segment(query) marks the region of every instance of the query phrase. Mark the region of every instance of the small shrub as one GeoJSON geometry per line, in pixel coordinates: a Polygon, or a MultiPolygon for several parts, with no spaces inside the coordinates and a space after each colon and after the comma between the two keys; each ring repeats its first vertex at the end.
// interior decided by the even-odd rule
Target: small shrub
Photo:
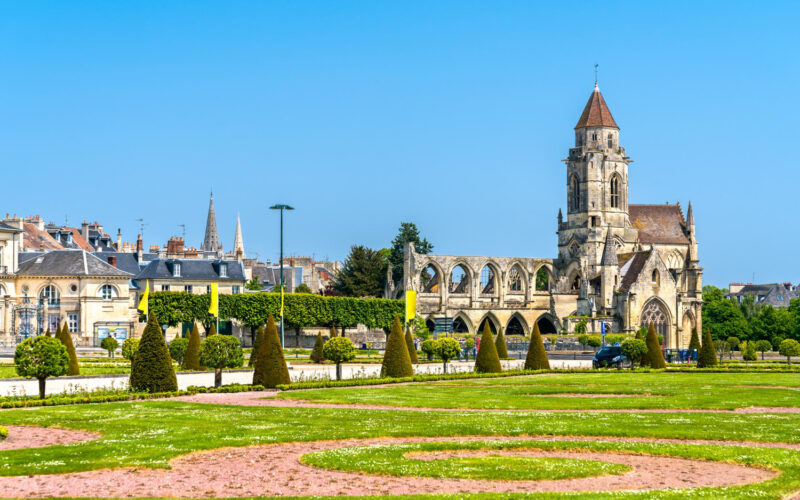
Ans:
{"type": "Polygon", "coordinates": [[[324,353],[324,341],[321,333],[318,333],[315,342],[313,349],[310,355],[310,359],[315,363],[321,363],[325,360],[324,353]]]}
{"type": "Polygon", "coordinates": [[[495,341],[495,345],[498,357],[501,359],[506,359],[509,357],[507,347],[507,345],[503,330],[504,329],[500,328],[497,336],[495,341]]]}
{"type": "Polygon", "coordinates": [[[396,314],[394,320],[386,346],[381,372],[381,377],[405,377],[413,375],[413,368],[400,321],[396,314]]]}
{"type": "Polygon", "coordinates": [[[637,363],[640,363],[643,356],[647,355],[648,349],[645,341],[633,338],[634,339],[628,339],[622,342],[621,346],[622,352],[631,362],[631,369],[633,369],[637,363]]]}
{"type": "Polygon", "coordinates": [[[356,357],[356,351],[350,339],[343,337],[336,337],[328,340],[324,345],[322,351],[324,358],[336,363],[336,376],[337,380],[342,380],[341,364],[350,361],[356,357]]]}
{"type": "Polygon", "coordinates": [[[118,348],[119,344],[115,338],[109,335],[102,339],[100,344],[101,348],[107,351],[110,358],[114,358],[114,351],[118,348]]]}
{"type": "Polygon", "coordinates": [[[589,335],[585,334],[582,334],[578,335],[577,340],[584,348],[588,345],[589,341],[589,335]]]}
{"type": "Polygon", "coordinates": [[[479,345],[474,367],[474,371],[478,373],[500,373],[502,369],[490,326],[489,322],[486,320],[479,345]]]}
{"type": "MultiPolygon", "coordinates": [[[[8,428],[4,426],[0,426],[0,440],[5,440],[8,436],[8,432],[9,434],[8,428]]],[[[49,334],[48,337],[50,336],[49,334]]]]}
{"type": "Polygon", "coordinates": [[[626,340],[627,336],[623,334],[607,334],[606,337],[606,344],[611,345],[620,344],[626,340]]]}
{"type": "Polygon", "coordinates": [[[172,359],[181,364],[188,347],[189,339],[187,338],[183,338],[179,337],[172,340],[169,344],[169,353],[172,359]]]}
{"type": "Polygon", "coordinates": [[[787,357],[787,363],[791,365],[791,357],[800,356],[800,342],[792,339],[785,339],[780,343],[779,348],[779,353],[783,356],[787,357]]]}
{"type": "Polygon", "coordinates": [[[182,360],[181,369],[198,371],[202,369],[199,359],[199,354],[201,341],[198,326],[194,322],[191,334],[190,335],[188,344],[182,360]]]}
{"type": "Polygon", "coordinates": [[[525,370],[550,370],[549,360],[542,341],[542,337],[537,323],[534,323],[534,326],[529,344],[528,350],[524,367],[525,370]]]}
{"type": "Polygon", "coordinates": [[[202,343],[199,356],[201,365],[215,369],[215,387],[221,387],[222,371],[223,368],[237,368],[242,366],[244,361],[243,352],[239,340],[235,337],[228,335],[215,335],[207,337],[202,343]]]}
{"type": "Polygon", "coordinates": [[[592,336],[588,336],[587,343],[589,346],[596,350],[596,349],[602,345],[602,339],[600,336],[594,335],[590,335],[592,336]]]}
{"type": "Polygon", "coordinates": [[[757,358],[756,343],[753,341],[748,341],[743,343],[742,350],[742,354],[743,360],[748,361],[756,361],[758,357],[757,358]]]}
{"type": "Polygon", "coordinates": [[[127,338],[123,343],[121,348],[122,356],[129,361],[133,361],[139,346],[139,339],[131,338],[127,338]]]}
{"type": "Polygon", "coordinates": [[[427,357],[428,361],[431,361],[436,353],[437,345],[437,340],[431,339],[427,339],[422,342],[421,346],[421,350],[427,357]]]}
{"type": "Polygon", "coordinates": [[[727,342],[731,350],[732,351],[736,350],[739,348],[740,344],[741,343],[739,338],[734,336],[732,336],[727,338],[727,342]]]}
{"type": "Polygon", "coordinates": [[[69,360],[66,348],[60,340],[42,335],[29,338],[17,345],[14,358],[16,373],[23,377],[38,379],[40,399],[44,399],[46,379],[51,376],[56,377],[64,375],[68,372],[69,360]]]}
{"type": "Polygon", "coordinates": [[[147,325],[144,330],[136,355],[131,365],[130,386],[132,390],[140,392],[168,392],[177,390],[177,381],[167,346],[164,340],[163,333],[155,315],[150,313],[147,325]]]}
{"type": "Polygon", "coordinates": [[[446,337],[434,341],[435,353],[443,360],[443,373],[447,374],[447,363],[449,360],[457,358],[461,350],[461,346],[457,339],[446,337]]]}

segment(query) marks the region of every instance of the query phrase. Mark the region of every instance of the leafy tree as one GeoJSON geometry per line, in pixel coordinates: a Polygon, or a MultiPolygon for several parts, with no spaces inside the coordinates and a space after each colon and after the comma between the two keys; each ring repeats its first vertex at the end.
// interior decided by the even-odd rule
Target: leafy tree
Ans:
{"type": "Polygon", "coordinates": [[[649,366],[655,369],[662,369],[666,368],[666,365],[661,348],[661,345],[658,340],[653,323],[651,322],[648,328],[648,332],[646,337],[647,353],[642,361],[644,366],[649,366]]]}
{"type": "Polygon", "coordinates": [[[596,349],[602,345],[602,340],[600,336],[594,335],[590,335],[592,336],[588,336],[587,343],[589,346],[596,350],[596,349]]]}
{"type": "Polygon", "coordinates": [[[309,294],[313,293],[309,286],[308,285],[304,283],[299,283],[295,288],[294,293],[309,294]]]}
{"type": "Polygon", "coordinates": [[[132,338],[128,338],[124,340],[121,349],[122,357],[132,362],[135,356],[138,349],[139,343],[139,339],[132,338]]]}
{"type": "Polygon", "coordinates": [[[155,314],[150,313],[148,321],[141,338],[137,352],[131,365],[130,386],[132,390],[142,392],[169,392],[177,390],[177,380],[163,335],[162,331],[155,314]]]}
{"type": "Polygon", "coordinates": [[[550,368],[549,362],[546,351],[545,351],[538,323],[534,323],[534,328],[533,328],[528,350],[524,367],[527,370],[549,370],[550,368]]]}
{"type": "Polygon", "coordinates": [[[400,321],[398,316],[396,316],[386,345],[381,372],[381,377],[389,377],[396,378],[413,376],[413,368],[400,321]]]}
{"type": "Polygon", "coordinates": [[[733,351],[738,349],[741,343],[740,339],[738,337],[732,336],[733,337],[729,337],[725,340],[730,348],[730,352],[729,354],[732,359],[732,353],[733,351]]]}
{"type": "Polygon", "coordinates": [[[342,380],[342,375],[341,364],[350,361],[356,357],[356,351],[350,339],[343,337],[336,337],[328,340],[323,347],[323,356],[336,364],[336,374],[337,380],[342,380]]]}
{"type": "Polygon", "coordinates": [[[713,339],[726,339],[733,336],[740,336],[744,338],[750,338],[751,330],[750,326],[736,302],[724,299],[715,301],[709,301],[706,297],[703,307],[703,322],[710,331],[713,339]]]}
{"type": "Polygon", "coordinates": [[[254,369],[253,385],[262,385],[268,388],[273,388],[278,385],[291,383],[289,373],[273,316],[271,314],[267,320],[264,337],[258,351],[254,369]]]}
{"type": "Polygon", "coordinates": [[[246,283],[245,288],[248,290],[254,291],[258,291],[262,290],[263,287],[261,283],[257,277],[253,277],[251,280],[246,283]]]}
{"type": "Polygon", "coordinates": [[[361,245],[355,245],[351,247],[349,255],[345,260],[340,271],[335,276],[332,284],[333,288],[346,296],[353,297],[382,297],[384,289],[388,262],[382,253],[361,245]]]}
{"type": "Polygon", "coordinates": [[[58,333],[57,331],[57,337],[66,348],[69,359],[69,363],[67,371],[68,376],[80,375],[80,370],[76,352],[70,331],[69,330],[66,322],[64,322],[62,327],[58,333]]]}
{"type": "Polygon", "coordinates": [[[114,358],[114,352],[118,347],[119,345],[117,341],[114,337],[109,335],[101,340],[101,348],[107,351],[110,358],[114,358]]]}
{"type": "Polygon", "coordinates": [[[757,361],[756,341],[746,341],[742,347],[742,356],[745,361],[757,361]]]}
{"type": "Polygon", "coordinates": [[[180,364],[184,357],[188,347],[189,341],[190,339],[186,338],[179,337],[172,340],[168,345],[170,357],[174,360],[180,364]]]}
{"type": "Polygon", "coordinates": [[[506,359],[509,357],[507,347],[505,336],[502,328],[500,328],[496,337],[495,344],[498,356],[501,359],[506,359]]]}
{"type": "Polygon", "coordinates": [[[435,349],[435,353],[443,360],[443,373],[447,373],[447,364],[449,360],[457,358],[461,351],[461,346],[457,339],[446,337],[433,341],[435,349]]]}
{"type": "Polygon", "coordinates": [[[201,342],[199,331],[196,322],[193,326],[189,339],[186,350],[183,357],[181,365],[181,369],[186,370],[198,371],[202,369],[199,359],[199,355],[201,342]]]}
{"type": "Polygon", "coordinates": [[[712,285],[705,285],[702,290],[704,303],[715,302],[725,300],[724,295],[727,291],[727,289],[721,289],[716,287],[712,285]]]}
{"type": "Polygon", "coordinates": [[[703,338],[702,345],[698,355],[697,364],[697,368],[704,368],[717,366],[717,362],[716,353],[712,337],[711,336],[710,329],[706,328],[703,338]]]}
{"type": "Polygon", "coordinates": [[[793,339],[786,339],[781,342],[779,349],[779,353],[783,356],[787,357],[787,363],[791,365],[791,357],[800,356],[800,342],[793,339]]]}
{"type": "Polygon", "coordinates": [[[436,353],[437,345],[437,340],[431,339],[427,339],[422,342],[421,346],[421,351],[427,355],[428,361],[431,361],[436,353]]]}
{"type": "Polygon", "coordinates": [[[730,347],[726,340],[718,339],[714,341],[714,345],[717,352],[719,356],[719,361],[721,365],[725,354],[729,352],[730,347]]]}
{"type": "Polygon", "coordinates": [[[419,316],[415,319],[413,329],[414,329],[413,334],[416,337],[424,340],[429,338],[431,334],[424,319],[419,316]]]}
{"type": "Polygon", "coordinates": [[[485,321],[483,330],[474,367],[475,372],[480,373],[501,373],[502,369],[489,322],[485,321]]]}
{"type": "Polygon", "coordinates": [[[535,278],[535,290],[540,291],[544,291],[549,290],[549,274],[546,268],[543,265],[537,272],[535,278]]]}
{"type": "Polygon", "coordinates": [[[321,363],[325,360],[323,348],[324,346],[324,341],[320,332],[316,338],[315,343],[310,356],[311,361],[315,363],[321,363]]]}
{"type": "Polygon", "coordinates": [[[575,333],[580,335],[586,333],[587,326],[587,322],[584,318],[576,324],[575,329],[575,333]]]}
{"type": "Polygon", "coordinates": [[[433,249],[433,245],[426,239],[421,237],[418,229],[414,223],[408,222],[402,222],[396,236],[392,241],[391,251],[388,259],[392,266],[392,279],[396,282],[402,279],[403,273],[403,263],[405,247],[407,243],[414,243],[415,251],[420,254],[429,254],[433,249]]]}
{"type": "Polygon", "coordinates": [[[755,342],[755,349],[761,353],[761,359],[764,360],[764,353],[772,350],[772,344],[767,340],[759,340],[755,342]]]}
{"type": "Polygon", "coordinates": [[[215,335],[206,338],[202,343],[199,355],[200,363],[215,370],[215,387],[220,387],[222,380],[222,368],[237,368],[242,366],[244,360],[242,348],[238,339],[229,335],[215,335]]]}
{"type": "Polygon", "coordinates": [[[786,308],[775,308],[769,305],[761,306],[757,314],[752,321],[752,338],[758,340],[769,339],[775,336],[786,338],[790,338],[794,333],[796,326],[796,320],[792,313],[786,308]]]}
{"type": "Polygon", "coordinates": [[[411,331],[411,327],[406,328],[405,340],[409,354],[412,364],[416,364],[419,363],[417,353],[413,339],[411,331]]]}
{"type": "Polygon", "coordinates": [[[747,321],[752,321],[754,317],[756,317],[761,309],[761,305],[755,303],[755,295],[745,295],[739,304],[740,309],[744,316],[747,321]]]}
{"type": "Polygon", "coordinates": [[[697,351],[699,352],[701,346],[697,330],[696,328],[692,328],[691,337],[688,348],[690,352],[697,351]]]}
{"type": "Polygon", "coordinates": [[[645,341],[633,338],[632,339],[628,339],[622,342],[621,346],[622,352],[631,362],[631,369],[633,369],[637,363],[641,363],[642,358],[649,352],[645,341]]]}
{"type": "Polygon", "coordinates": [[[577,339],[580,344],[585,348],[588,344],[589,340],[589,335],[585,334],[580,334],[582,335],[578,335],[577,339]]]}
{"type": "Polygon", "coordinates": [[[69,359],[66,348],[58,339],[43,335],[29,338],[17,345],[15,352],[14,361],[17,374],[22,377],[38,379],[40,399],[44,399],[46,379],[51,376],[56,377],[65,375],[68,369],[69,359]]]}

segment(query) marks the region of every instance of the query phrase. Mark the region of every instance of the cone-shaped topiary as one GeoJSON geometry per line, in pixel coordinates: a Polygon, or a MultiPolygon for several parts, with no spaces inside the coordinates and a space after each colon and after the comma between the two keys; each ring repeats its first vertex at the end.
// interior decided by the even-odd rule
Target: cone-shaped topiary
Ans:
{"type": "Polygon", "coordinates": [[[57,337],[66,348],[69,359],[69,363],[66,375],[69,376],[81,374],[73,341],[66,322],[65,322],[57,334],[57,337]]]}
{"type": "Polygon", "coordinates": [[[647,362],[647,364],[642,366],[649,366],[654,369],[662,369],[666,368],[666,364],[663,355],[653,323],[651,322],[648,328],[646,339],[646,341],[648,352],[642,360],[647,362]]]}
{"type": "Polygon", "coordinates": [[[643,326],[639,328],[636,333],[635,338],[641,340],[645,341],[645,336],[643,332],[643,330],[646,330],[644,326],[643,326]]]}
{"type": "Polygon", "coordinates": [[[688,348],[690,353],[694,350],[700,351],[701,346],[696,327],[692,329],[690,342],[688,348]]]}
{"type": "Polygon", "coordinates": [[[49,325],[48,327],[45,334],[46,336],[51,337],[53,336],[49,328],[49,325]]]}
{"type": "Polygon", "coordinates": [[[321,363],[325,360],[323,352],[324,342],[322,335],[319,332],[316,338],[315,344],[311,353],[310,358],[314,363],[321,363]]]}
{"type": "Polygon", "coordinates": [[[712,367],[717,366],[717,356],[713,341],[711,337],[710,330],[706,329],[705,334],[704,332],[702,345],[698,355],[697,364],[698,368],[712,367]]]}
{"type": "Polygon", "coordinates": [[[216,327],[216,322],[212,323],[210,327],[206,333],[206,337],[212,336],[218,334],[216,327]]]}
{"type": "Polygon", "coordinates": [[[484,326],[474,367],[474,371],[480,373],[497,373],[502,372],[502,369],[493,337],[488,321],[486,321],[484,326]]]}
{"type": "Polygon", "coordinates": [[[330,333],[329,338],[333,338],[338,337],[338,333],[335,326],[332,325],[330,329],[330,333]]]}
{"type": "Polygon", "coordinates": [[[418,358],[410,327],[408,327],[406,331],[405,340],[409,354],[412,364],[418,364],[418,358]]]}
{"type": "Polygon", "coordinates": [[[381,372],[381,377],[391,377],[396,378],[413,376],[413,368],[400,321],[396,314],[394,320],[386,346],[381,372]]]}
{"type": "Polygon", "coordinates": [[[273,316],[270,314],[266,325],[264,337],[258,352],[254,370],[253,385],[262,385],[268,388],[273,388],[281,384],[288,384],[291,382],[288,370],[280,340],[273,316]]]}
{"type": "Polygon", "coordinates": [[[189,342],[181,364],[181,369],[198,371],[202,369],[199,362],[199,354],[201,343],[199,331],[197,324],[195,323],[189,338],[189,342]]]}
{"type": "Polygon", "coordinates": [[[151,393],[177,391],[177,379],[163,334],[155,315],[151,311],[148,321],[141,338],[137,352],[131,365],[130,386],[133,391],[147,392],[151,393]]]}
{"type": "Polygon", "coordinates": [[[253,345],[248,362],[248,367],[253,368],[255,364],[256,354],[259,348],[264,336],[263,325],[256,330],[256,334],[253,343],[253,345]]]}
{"type": "Polygon", "coordinates": [[[538,323],[534,323],[534,327],[532,332],[528,350],[524,367],[525,370],[550,370],[549,360],[546,352],[544,348],[543,342],[538,323]]]}
{"type": "Polygon", "coordinates": [[[505,359],[509,357],[507,349],[507,346],[503,330],[502,328],[499,328],[497,337],[495,341],[495,344],[498,356],[501,359],[505,359]]]}

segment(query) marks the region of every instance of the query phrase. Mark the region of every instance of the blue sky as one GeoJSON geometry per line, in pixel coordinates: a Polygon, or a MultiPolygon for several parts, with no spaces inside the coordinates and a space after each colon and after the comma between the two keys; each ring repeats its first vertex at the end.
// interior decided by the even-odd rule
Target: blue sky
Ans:
{"type": "Polygon", "coordinates": [[[236,214],[241,212],[246,250],[264,259],[278,259],[278,219],[267,207],[279,201],[298,208],[287,216],[286,253],[343,259],[352,243],[387,247],[401,221],[414,221],[434,244],[436,253],[552,257],[556,254],[556,214],[566,203],[563,159],[573,140],[572,129],[593,87],[593,63],[600,63],[600,86],[621,130],[621,141],[634,161],[630,170],[630,203],[694,202],[705,282],[722,285],[731,280],[800,281],[792,253],[800,241],[795,214],[800,170],[791,159],[798,115],[798,4],[771,2],[473,2],[463,1],[411,2],[206,2],[6,2],[0,3],[0,159],[4,183],[2,213],[39,214],[58,223],[98,219],[111,234],[121,227],[125,240],[135,241],[138,217],[146,219],[145,244],[163,244],[186,223],[188,244],[202,241],[209,190],[213,187],[221,236],[227,249],[232,245],[236,214]]]}

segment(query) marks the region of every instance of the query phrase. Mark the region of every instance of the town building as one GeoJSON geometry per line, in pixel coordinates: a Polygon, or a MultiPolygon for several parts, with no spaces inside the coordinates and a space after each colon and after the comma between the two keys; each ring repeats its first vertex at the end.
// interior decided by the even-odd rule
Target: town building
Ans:
{"type": "Polygon", "coordinates": [[[729,290],[724,297],[735,299],[741,304],[745,297],[752,296],[755,305],[769,305],[775,307],[788,307],[793,299],[800,298],[800,286],[796,286],[789,282],[765,284],[740,283],[732,282],[729,286],[729,290]]]}

